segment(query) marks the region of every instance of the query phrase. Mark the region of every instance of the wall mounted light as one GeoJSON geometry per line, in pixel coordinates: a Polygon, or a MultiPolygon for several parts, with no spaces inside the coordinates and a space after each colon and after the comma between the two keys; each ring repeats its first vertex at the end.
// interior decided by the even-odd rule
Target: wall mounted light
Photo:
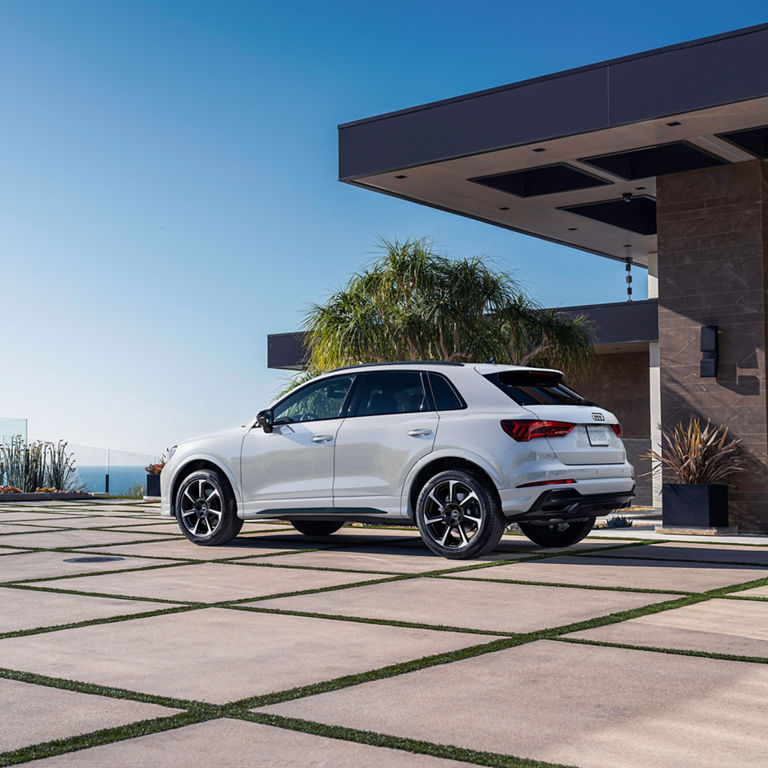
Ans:
{"type": "Polygon", "coordinates": [[[702,357],[700,363],[700,377],[716,377],[717,373],[718,359],[718,355],[717,326],[702,326],[701,333],[700,349],[702,353],[702,357]]]}

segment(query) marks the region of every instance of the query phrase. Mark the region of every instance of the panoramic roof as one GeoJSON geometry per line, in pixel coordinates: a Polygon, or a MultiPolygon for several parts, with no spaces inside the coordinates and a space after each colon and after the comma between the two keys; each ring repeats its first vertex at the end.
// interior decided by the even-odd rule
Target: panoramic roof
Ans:
{"type": "Polygon", "coordinates": [[[768,157],[768,24],[757,26],[390,113],[339,126],[339,178],[343,181],[601,255],[647,265],[647,254],[656,251],[656,178],[661,175],[768,157]]]}

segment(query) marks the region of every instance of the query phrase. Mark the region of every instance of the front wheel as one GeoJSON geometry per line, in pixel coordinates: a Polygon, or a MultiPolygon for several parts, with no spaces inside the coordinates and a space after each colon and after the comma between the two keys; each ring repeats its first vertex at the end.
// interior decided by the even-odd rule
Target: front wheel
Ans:
{"type": "Polygon", "coordinates": [[[294,528],[303,534],[309,536],[327,536],[333,534],[342,527],[343,522],[329,521],[295,520],[289,520],[294,528]]]}
{"type": "Polygon", "coordinates": [[[465,559],[477,557],[493,549],[498,543],[505,527],[496,494],[477,476],[461,470],[449,470],[440,473],[431,478],[420,491],[416,507],[416,521],[422,538],[427,547],[436,554],[451,559],[465,559]]]}
{"type": "Polygon", "coordinates": [[[522,522],[518,523],[521,530],[527,537],[535,543],[545,547],[557,548],[570,546],[582,540],[592,530],[596,517],[591,517],[584,520],[570,522],[550,523],[528,523],[522,522]]]}
{"type": "Polygon", "coordinates": [[[180,529],[188,539],[199,545],[213,546],[227,543],[236,537],[242,527],[243,521],[237,515],[236,502],[227,482],[219,472],[211,470],[199,470],[188,475],[181,483],[175,497],[175,513],[180,529]]]}

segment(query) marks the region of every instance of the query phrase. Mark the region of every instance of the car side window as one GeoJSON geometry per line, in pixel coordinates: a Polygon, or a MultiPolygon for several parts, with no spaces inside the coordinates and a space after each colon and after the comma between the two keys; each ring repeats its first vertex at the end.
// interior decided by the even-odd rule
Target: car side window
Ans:
{"type": "Polygon", "coordinates": [[[437,411],[459,410],[466,408],[466,404],[452,384],[447,378],[440,374],[430,372],[428,375],[437,411]]]}
{"type": "Polygon", "coordinates": [[[419,371],[382,371],[362,375],[356,400],[354,416],[366,416],[429,411],[434,410],[430,398],[425,390],[422,375],[419,371]]]}
{"type": "Polygon", "coordinates": [[[354,375],[345,375],[322,380],[318,382],[309,384],[294,393],[290,394],[274,407],[274,425],[339,418],[341,414],[343,405],[354,379],[354,375]]]}

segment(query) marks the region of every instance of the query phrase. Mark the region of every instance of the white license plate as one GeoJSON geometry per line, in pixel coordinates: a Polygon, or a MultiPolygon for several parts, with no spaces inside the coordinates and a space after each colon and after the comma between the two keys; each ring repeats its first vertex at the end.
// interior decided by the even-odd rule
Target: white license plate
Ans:
{"type": "Polygon", "coordinates": [[[587,432],[590,445],[595,446],[608,446],[609,442],[608,427],[603,426],[587,425],[587,432]]]}

